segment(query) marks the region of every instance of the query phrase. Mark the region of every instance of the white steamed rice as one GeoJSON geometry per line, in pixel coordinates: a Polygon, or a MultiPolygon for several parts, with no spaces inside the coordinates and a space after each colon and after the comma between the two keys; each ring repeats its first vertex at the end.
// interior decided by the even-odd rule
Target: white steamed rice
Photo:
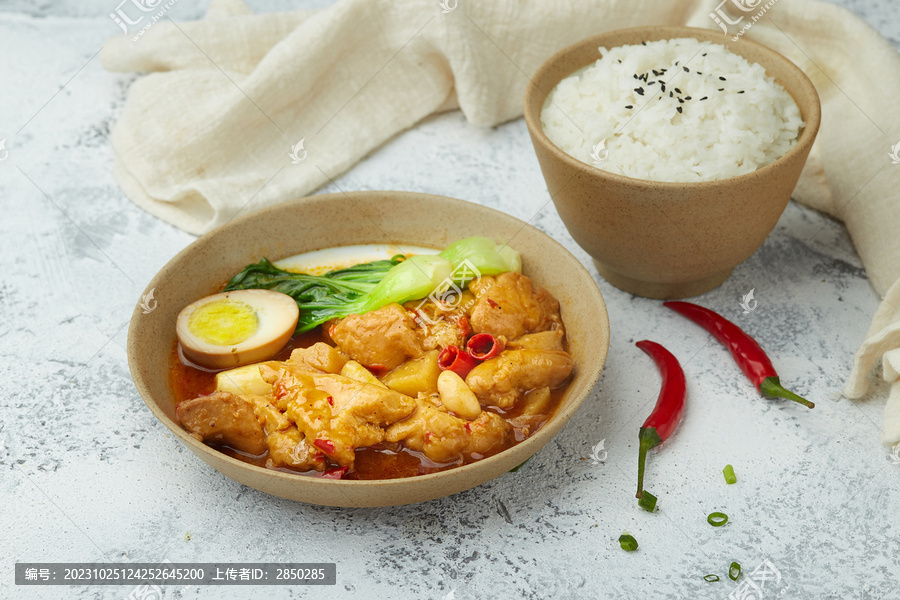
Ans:
{"type": "Polygon", "coordinates": [[[689,39],[673,39],[599,50],[603,58],[561,81],[551,92],[541,114],[542,127],[549,139],[571,156],[599,168],[638,179],[680,182],[709,181],[748,173],[776,161],[793,147],[804,124],[794,99],[763,68],[717,44],[689,39]]]}

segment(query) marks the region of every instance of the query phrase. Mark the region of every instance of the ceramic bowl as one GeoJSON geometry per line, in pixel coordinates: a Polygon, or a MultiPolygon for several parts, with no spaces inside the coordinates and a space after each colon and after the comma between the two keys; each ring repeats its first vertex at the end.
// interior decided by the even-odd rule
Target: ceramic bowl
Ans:
{"type": "Polygon", "coordinates": [[[601,374],[609,344],[609,329],[606,305],[592,277],[566,249],[539,230],[501,212],[456,199],[409,192],[358,192],[343,194],[327,194],[287,202],[243,216],[198,239],[171,260],[149,283],[145,292],[153,291],[158,305],[146,315],[139,305],[135,308],[128,335],[127,349],[130,369],[138,392],[154,415],[191,451],[221,473],[243,484],[280,497],[314,504],[353,507],[398,505],[434,499],[469,489],[499,476],[527,460],[555,435],[582,404],[601,374]],[[438,473],[402,479],[366,481],[329,480],[269,470],[236,460],[194,439],[176,423],[174,398],[168,379],[170,354],[175,344],[175,319],[180,310],[190,302],[211,293],[247,264],[266,256],[272,260],[334,246],[394,243],[440,248],[455,240],[474,235],[484,235],[505,240],[523,255],[523,272],[548,289],[559,301],[575,366],[574,374],[554,417],[526,441],[487,459],[438,473]]]}
{"type": "Polygon", "coordinates": [[[613,285],[634,294],[652,298],[679,298],[699,295],[723,284],[735,267],[756,251],[773,228],[788,203],[820,126],[821,108],[814,85],[797,66],[771,49],[740,38],[736,43],[722,37],[721,32],[681,27],[643,27],[613,31],[585,39],[558,52],[540,66],[525,89],[524,116],[549,191],[561,217],[574,239],[591,255],[600,274],[613,285]],[[598,47],[610,48],[650,41],[687,37],[722,44],[735,53],[759,65],[791,94],[798,106],[805,125],[795,146],[777,161],[748,174],[707,182],[681,183],[641,180],[598,169],[565,153],[543,133],[540,116],[548,95],[562,79],[599,59],[598,47]]]}

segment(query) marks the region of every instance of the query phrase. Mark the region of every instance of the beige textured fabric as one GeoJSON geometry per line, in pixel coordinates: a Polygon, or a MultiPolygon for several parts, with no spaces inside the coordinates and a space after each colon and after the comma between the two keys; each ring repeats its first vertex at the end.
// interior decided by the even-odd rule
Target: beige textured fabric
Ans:
{"type": "MultiPolygon", "coordinates": [[[[108,41],[100,57],[109,70],[153,72],[136,81],[111,138],[116,152],[116,176],[126,195],[147,211],[191,233],[204,233],[244,212],[310,193],[343,172],[379,145],[432,113],[458,107],[474,125],[491,126],[520,116],[526,79],[550,54],[581,38],[607,30],[646,24],[675,24],[717,29],[709,15],[719,7],[730,21],[743,20],[729,29],[729,36],[750,22],[755,12],[767,11],[743,36],[776,49],[799,65],[817,86],[823,105],[822,128],[794,198],[845,221],[875,289],[882,295],[900,276],[900,242],[897,203],[900,198],[900,165],[892,165],[889,152],[900,136],[900,55],[866,23],[843,9],[817,0],[759,0],[529,0],[343,0],[325,10],[253,15],[240,0],[213,0],[206,20],[188,23],[157,22],[136,42],[125,36],[108,41]],[[744,12],[735,7],[740,2],[757,10],[744,12]]],[[[849,385],[856,391],[883,350],[900,347],[876,342],[861,349],[862,360],[849,385]]],[[[900,415],[892,434],[900,440],[900,415]]]]}

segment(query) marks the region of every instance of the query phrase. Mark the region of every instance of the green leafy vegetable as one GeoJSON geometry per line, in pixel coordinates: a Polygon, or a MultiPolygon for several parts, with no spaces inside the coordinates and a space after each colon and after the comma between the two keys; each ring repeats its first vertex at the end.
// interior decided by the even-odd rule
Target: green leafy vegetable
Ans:
{"type": "Polygon", "coordinates": [[[703,579],[708,582],[716,582],[720,580],[719,576],[715,574],[709,574],[705,576],[704,575],[703,579]]]}
{"type": "Polygon", "coordinates": [[[320,276],[297,273],[280,269],[264,257],[257,263],[248,265],[228,282],[224,291],[243,289],[267,289],[281,292],[293,297],[301,311],[296,333],[305,332],[331,319],[366,313],[392,303],[401,303],[426,297],[436,291],[444,291],[452,284],[464,285],[478,276],[521,270],[521,260],[518,252],[507,246],[498,246],[488,237],[471,237],[453,243],[439,255],[418,255],[405,259],[404,255],[398,255],[389,260],[379,260],[329,272],[320,276]]]}
{"type": "Polygon", "coordinates": [[[733,466],[729,464],[723,469],[723,474],[727,484],[733,484],[737,481],[733,466]]]}
{"type": "Polygon", "coordinates": [[[477,236],[463,239],[450,244],[439,254],[454,265],[454,281],[462,285],[479,275],[495,275],[510,271],[521,272],[521,258],[518,252],[504,244],[498,245],[490,238],[477,236]],[[465,273],[464,266],[474,267],[479,273],[465,273]]]}
{"type": "Polygon", "coordinates": [[[736,562],[732,562],[729,569],[729,578],[734,581],[740,578],[742,570],[740,564],[736,562]]]}

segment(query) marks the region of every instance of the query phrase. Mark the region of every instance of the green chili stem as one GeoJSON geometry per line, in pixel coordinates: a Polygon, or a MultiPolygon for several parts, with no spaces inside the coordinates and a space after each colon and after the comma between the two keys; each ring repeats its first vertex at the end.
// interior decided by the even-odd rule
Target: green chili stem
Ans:
{"type": "Polygon", "coordinates": [[[781,386],[779,377],[772,376],[765,378],[759,387],[760,394],[770,397],[779,397],[788,399],[804,405],[811,409],[815,407],[815,404],[788,390],[781,386]]]}
{"type": "Polygon", "coordinates": [[[648,450],[659,445],[662,441],[655,428],[651,427],[646,428],[642,427],[639,432],[639,453],[638,476],[638,483],[636,496],[639,500],[643,495],[643,482],[646,457],[648,450]]]}

